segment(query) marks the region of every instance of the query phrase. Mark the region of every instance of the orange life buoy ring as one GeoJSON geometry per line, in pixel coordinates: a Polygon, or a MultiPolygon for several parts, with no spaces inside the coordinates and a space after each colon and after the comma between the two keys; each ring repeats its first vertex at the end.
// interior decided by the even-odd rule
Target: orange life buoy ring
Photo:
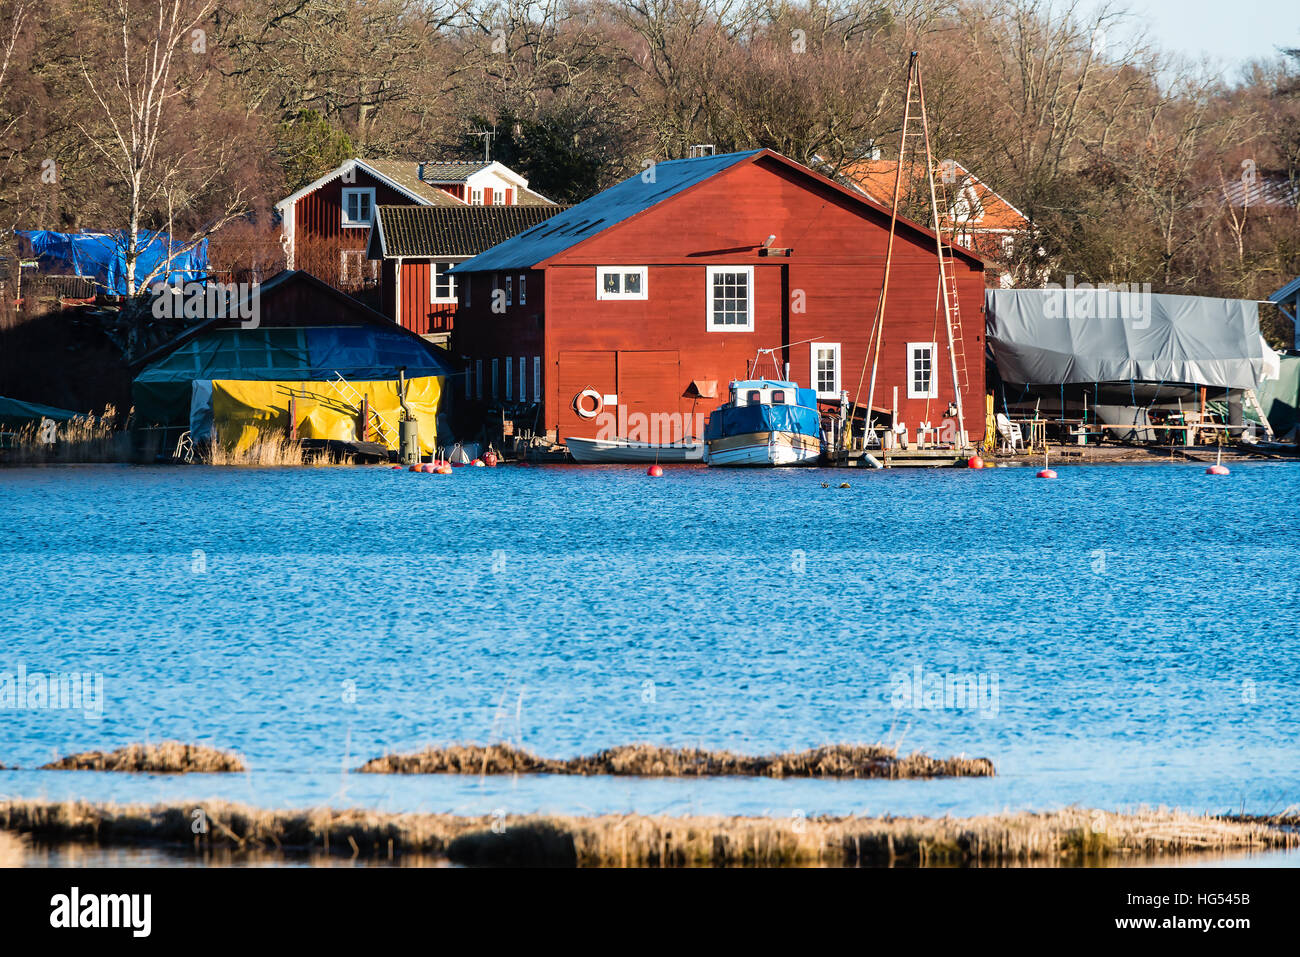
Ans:
{"type": "Polygon", "coordinates": [[[604,403],[602,395],[594,389],[588,388],[575,395],[571,404],[576,414],[585,419],[595,418],[602,411],[604,403]],[[583,399],[594,399],[594,407],[589,410],[585,408],[583,399]]]}

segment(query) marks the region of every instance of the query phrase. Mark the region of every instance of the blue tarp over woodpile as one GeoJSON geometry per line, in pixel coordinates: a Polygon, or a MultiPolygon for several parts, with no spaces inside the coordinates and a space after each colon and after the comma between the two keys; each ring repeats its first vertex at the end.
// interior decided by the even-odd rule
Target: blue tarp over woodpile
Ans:
{"type": "MultiPolygon", "coordinates": [[[[53,275],[73,275],[91,279],[112,295],[127,295],[126,231],[95,233],[67,233],[45,230],[15,230],[16,235],[29,243],[32,257],[36,259],[42,272],[53,275]]],[[[207,278],[208,263],[206,238],[188,250],[185,244],[172,241],[168,233],[141,231],[138,236],[139,252],[135,266],[137,291],[172,253],[172,260],[165,275],[161,272],[148,281],[175,283],[203,280],[207,278]]]]}

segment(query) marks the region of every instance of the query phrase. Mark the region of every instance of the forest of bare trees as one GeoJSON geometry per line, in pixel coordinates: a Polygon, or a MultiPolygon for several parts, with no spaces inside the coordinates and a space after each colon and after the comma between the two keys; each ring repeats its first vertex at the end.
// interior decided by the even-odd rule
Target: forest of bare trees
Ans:
{"type": "Polygon", "coordinates": [[[1300,55],[1282,37],[1232,74],[1172,58],[1143,42],[1123,7],[1040,0],[504,0],[0,0],[0,255],[17,228],[148,228],[194,239],[221,229],[266,235],[274,201],[352,155],[418,159],[479,156],[482,130],[496,129],[492,156],[525,173],[537,190],[559,201],[575,202],[641,168],[644,161],[682,156],[693,143],[712,143],[721,151],[765,146],[833,172],[874,149],[895,156],[908,50],[921,52],[935,152],[959,161],[1030,216],[1039,235],[1017,252],[1034,268],[1093,282],[1151,282],[1156,289],[1259,298],[1300,272],[1300,55]]]}

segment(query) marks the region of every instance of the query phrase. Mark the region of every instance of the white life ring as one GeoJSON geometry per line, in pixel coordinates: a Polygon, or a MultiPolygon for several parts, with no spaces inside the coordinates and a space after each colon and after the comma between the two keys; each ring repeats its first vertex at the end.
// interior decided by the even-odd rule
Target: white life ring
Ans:
{"type": "Polygon", "coordinates": [[[602,395],[594,389],[588,388],[574,396],[571,404],[576,414],[585,419],[595,418],[602,411],[604,402],[602,395]],[[584,406],[582,401],[588,398],[594,399],[595,405],[589,412],[584,406]]]}

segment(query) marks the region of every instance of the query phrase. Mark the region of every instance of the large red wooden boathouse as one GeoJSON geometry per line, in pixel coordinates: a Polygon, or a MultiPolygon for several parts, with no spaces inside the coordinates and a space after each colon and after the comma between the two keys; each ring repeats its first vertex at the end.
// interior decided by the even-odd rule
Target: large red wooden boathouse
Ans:
{"type": "MultiPolygon", "coordinates": [[[[538,429],[559,437],[623,437],[645,441],[673,441],[676,432],[698,435],[701,418],[725,400],[729,381],[752,375],[785,376],[814,389],[825,408],[839,409],[842,391],[865,408],[871,369],[865,364],[884,273],[890,210],[769,149],[662,162],[457,266],[460,300],[451,348],[468,362],[465,397],[487,401],[542,403],[538,429]],[[759,350],[776,351],[757,368],[752,367],[759,350]]],[[[911,429],[923,420],[938,423],[953,393],[935,238],[928,228],[898,220],[873,406],[889,413],[897,388],[898,418],[911,429]]],[[[982,438],[984,381],[983,262],[971,251],[954,246],[950,261],[964,315],[960,340],[967,430],[973,442],[982,438]]]]}

